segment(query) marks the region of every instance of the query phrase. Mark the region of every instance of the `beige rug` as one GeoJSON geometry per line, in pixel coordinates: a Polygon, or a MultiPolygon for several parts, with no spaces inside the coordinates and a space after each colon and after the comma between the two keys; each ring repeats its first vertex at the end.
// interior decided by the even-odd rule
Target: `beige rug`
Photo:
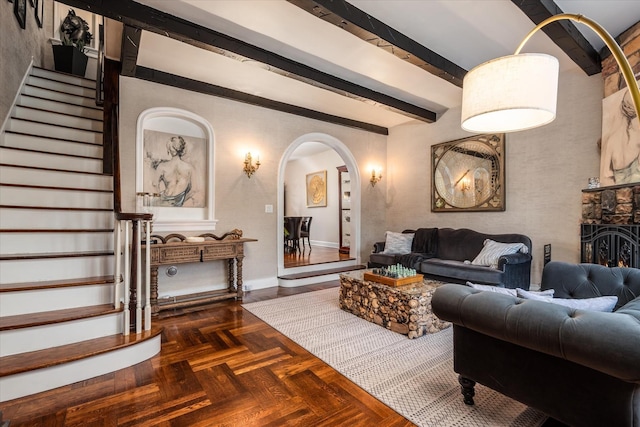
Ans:
{"type": "Polygon", "coordinates": [[[543,414],[479,384],[476,387],[475,406],[468,406],[463,403],[457,378],[452,366],[452,328],[412,340],[342,311],[338,306],[338,287],[324,290],[260,302],[244,304],[243,307],[321,359],[365,390],[417,425],[426,427],[447,426],[465,427],[508,426],[539,426],[547,419],[543,414]]]}

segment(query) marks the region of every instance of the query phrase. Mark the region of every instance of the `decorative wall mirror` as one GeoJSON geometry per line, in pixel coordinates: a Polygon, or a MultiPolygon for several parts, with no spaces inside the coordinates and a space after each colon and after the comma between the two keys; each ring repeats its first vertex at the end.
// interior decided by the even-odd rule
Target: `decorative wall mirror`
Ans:
{"type": "Polygon", "coordinates": [[[505,211],[505,156],[505,134],[490,134],[476,136],[434,145],[432,147],[432,212],[471,211],[505,211]]]}

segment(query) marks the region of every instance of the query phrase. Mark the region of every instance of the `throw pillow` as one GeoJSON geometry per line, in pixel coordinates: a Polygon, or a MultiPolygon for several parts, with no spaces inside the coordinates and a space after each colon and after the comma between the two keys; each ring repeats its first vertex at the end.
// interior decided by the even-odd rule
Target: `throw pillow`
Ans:
{"type": "Polygon", "coordinates": [[[481,251],[471,263],[471,264],[476,265],[490,266],[492,268],[498,268],[498,260],[501,256],[515,253],[519,251],[523,253],[528,253],[528,247],[522,243],[504,243],[498,242],[488,239],[484,240],[484,246],[481,251]]]}
{"type": "Polygon", "coordinates": [[[403,233],[387,231],[386,233],[385,248],[381,253],[388,254],[406,254],[410,253],[414,236],[414,233],[403,233]]]}
{"type": "Polygon", "coordinates": [[[520,288],[516,288],[517,296],[524,299],[528,299],[547,300],[553,298],[555,290],[554,289],[550,289],[543,291],[527,291],[520,288]]]}
{"type": "Polygon", "coordinates": [[[529,292],[518,290],[518,296],[525,299],[529,299],[547,302],[564,306],[575,309],[587,310],[605,312],[612,312],[618,300],[618,296],[607,296],[582,299],[567,299],[553,298],[530,295],[529,292]]]}
{"type": "Polygon", "coordinates": [[[505,288],[496,286],[488,285],[475,284],[471,282],[466,282],[467,285],[473,288],[478,290],[497,293],[509,295],[513,296],[517,296],[516,290],[514,289],[505,288]]]}

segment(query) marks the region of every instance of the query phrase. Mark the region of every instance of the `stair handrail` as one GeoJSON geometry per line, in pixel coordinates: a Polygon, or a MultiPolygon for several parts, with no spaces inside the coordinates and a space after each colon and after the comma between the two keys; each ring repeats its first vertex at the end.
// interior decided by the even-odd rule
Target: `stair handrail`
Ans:
{"type": "Polygon", "coordinates": [[[105,102],[103,107],[106,129],[103,133],[104,145],[109,147],[110,156],[105,153],[104,165],[105,173],[112,172],[113,180],[114,242],[114,254],[115,258],[114,273],[115,290],[114,295],[114,308],[123,308],[123,334],[128,336],[132,329],[137,333],[151,329],[150,278],[150,244],[151,224],[154,214],[146,212],[123,212],[121,198],[121,169],[119,151],[118,119],[119,115],[118,101],[119,83],[119,63],[108,59],[105,63],[105,102]],[[145,269],[144,308],[142,301],[142,241],[146,242],[145,252],[146,258],[145,269]],[[145,232],[144,241],[140,235],[143,228],[145,232]],[[136,315],[131,315],[132,310],[136,315]]]}
{"type": "Polygon", "coordinates": [[[98,30],[98,52],[97,56],[96,79],[96,83],[95,102],[97,106],[104,106],[104,95],[103,91],[104,81],[103,79],[104,67],[104,17],[102,17],[103,23],[99,25],[98,30]]]}

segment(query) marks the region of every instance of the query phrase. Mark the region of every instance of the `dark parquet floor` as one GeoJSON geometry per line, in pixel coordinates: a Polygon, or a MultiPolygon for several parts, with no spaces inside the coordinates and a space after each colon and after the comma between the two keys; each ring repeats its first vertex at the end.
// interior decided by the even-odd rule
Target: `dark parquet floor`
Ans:
{"type": "MultiPolygon", "coordinates": [[[[158,320],[156,324],[164,327],[161,353],[149,360],[129,368],[50,391],[0,404],[4,419],[11,421],[11,426],[227,426],[408,426],[412,424],[293,342],[242,308],[240,302],[223,302],[174,313],[158,320]]],[[[336,286],[337,281],[318,285],[285,289],[272,288],[247,292],[245,303],[336,286]]]]}

